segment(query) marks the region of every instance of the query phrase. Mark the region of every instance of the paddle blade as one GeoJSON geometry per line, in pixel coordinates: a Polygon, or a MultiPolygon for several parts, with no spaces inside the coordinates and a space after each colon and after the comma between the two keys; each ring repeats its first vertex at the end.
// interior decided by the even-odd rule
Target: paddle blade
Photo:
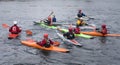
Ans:
{"type": "Polygon", "coordinates": [[[6,24],[2,24],[2,27],[7,28],[8,28],[10,27],[6,24]]]}
{"type": "Polygon", "coordinates": [[[36,41],[32,39],[28,37],[27,36],[26,41],[32,42],[36,41]]]}
{"type": "Polygon", "coordinates": [[[32,35],[32,31],[30,30],[26,30],[26,34],[28,35],[32,35]]]}
{"type": "Polygon", "coordinates": [[[53,45],[55,46],[59,46],[60,44],[60,42],[56,41],[55,40],[53,45]]]}

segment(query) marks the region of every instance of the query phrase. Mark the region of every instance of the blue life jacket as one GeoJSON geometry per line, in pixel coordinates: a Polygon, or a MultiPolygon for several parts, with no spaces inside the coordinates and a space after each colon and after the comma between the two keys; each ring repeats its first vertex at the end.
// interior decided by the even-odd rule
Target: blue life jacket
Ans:
{"type": "Polygon", "coordinates": [[[52,20],[54,22],[56,22],[56,18],[54,16],[52,20]]]}

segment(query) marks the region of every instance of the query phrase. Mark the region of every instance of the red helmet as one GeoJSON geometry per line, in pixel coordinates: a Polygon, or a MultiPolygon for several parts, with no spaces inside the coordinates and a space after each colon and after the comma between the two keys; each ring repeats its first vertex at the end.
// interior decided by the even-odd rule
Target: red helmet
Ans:
{"type": "Polygon", "coordinates": [[[69,28],[69,32],[72,32],[72,28],[69,28]]]}
{"type": "Polygon", "coordinates": [[[48,38],[48,34],[46,32],[44,35],[44,38],[48,38]]]}
{"type": "Polygon", "coordinates": [[[106,28],[106,25],[104,24],[102,24],[102,28],[106,28]]]}

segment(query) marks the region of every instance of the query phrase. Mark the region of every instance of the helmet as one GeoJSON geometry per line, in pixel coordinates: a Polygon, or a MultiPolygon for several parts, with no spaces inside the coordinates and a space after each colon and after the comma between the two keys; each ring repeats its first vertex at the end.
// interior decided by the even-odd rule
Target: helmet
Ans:
{"type": "Polygon", "coordinates": [[[17,21],[13,21],[14,24],[17,24],[17,21]]]}
{"type": "Polygon", "coordinates": [[[46,32],[44,35],[44,38],[48,38],[48,34],[46,32]]]}
{"type": "Polygon", "coordinates": [[[81,20],[83,20],[82,16],[80,19],[81,20]]]}
{"type": "Polygon", "coordinates": [[[104,24],[102,24],[102,28],[105,28],[107,26],[104,24]]]}
{"type": "Polygon", "coordinates": [[[69,32],[72,32],[72,28],[69,28],[69,32]]]}

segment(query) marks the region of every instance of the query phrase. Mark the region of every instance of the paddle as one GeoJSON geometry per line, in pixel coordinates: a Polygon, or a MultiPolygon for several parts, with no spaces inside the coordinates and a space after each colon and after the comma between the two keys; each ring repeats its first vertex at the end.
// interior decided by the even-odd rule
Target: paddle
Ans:
{"type": "Polygon", "coordinates": [[[10,27],[6,24],[2,24],[2,27],[4,28],[8,28],[10,27]]]}
{"type": "Polygon", "coordinates": [[[90,19],[95,19],[95,18],[87,16],[85,17],[88,17],[90,19]]]}
{"type": "MultiPolygon", "coordinates": [[[[32,31],[30,30],[25,30],[26,34],[28,35],[32,35],[32,31]]],[[[4,28],[9,28],[11,27],[7,24],[3,23],[2,26],[4,28]]]]}

